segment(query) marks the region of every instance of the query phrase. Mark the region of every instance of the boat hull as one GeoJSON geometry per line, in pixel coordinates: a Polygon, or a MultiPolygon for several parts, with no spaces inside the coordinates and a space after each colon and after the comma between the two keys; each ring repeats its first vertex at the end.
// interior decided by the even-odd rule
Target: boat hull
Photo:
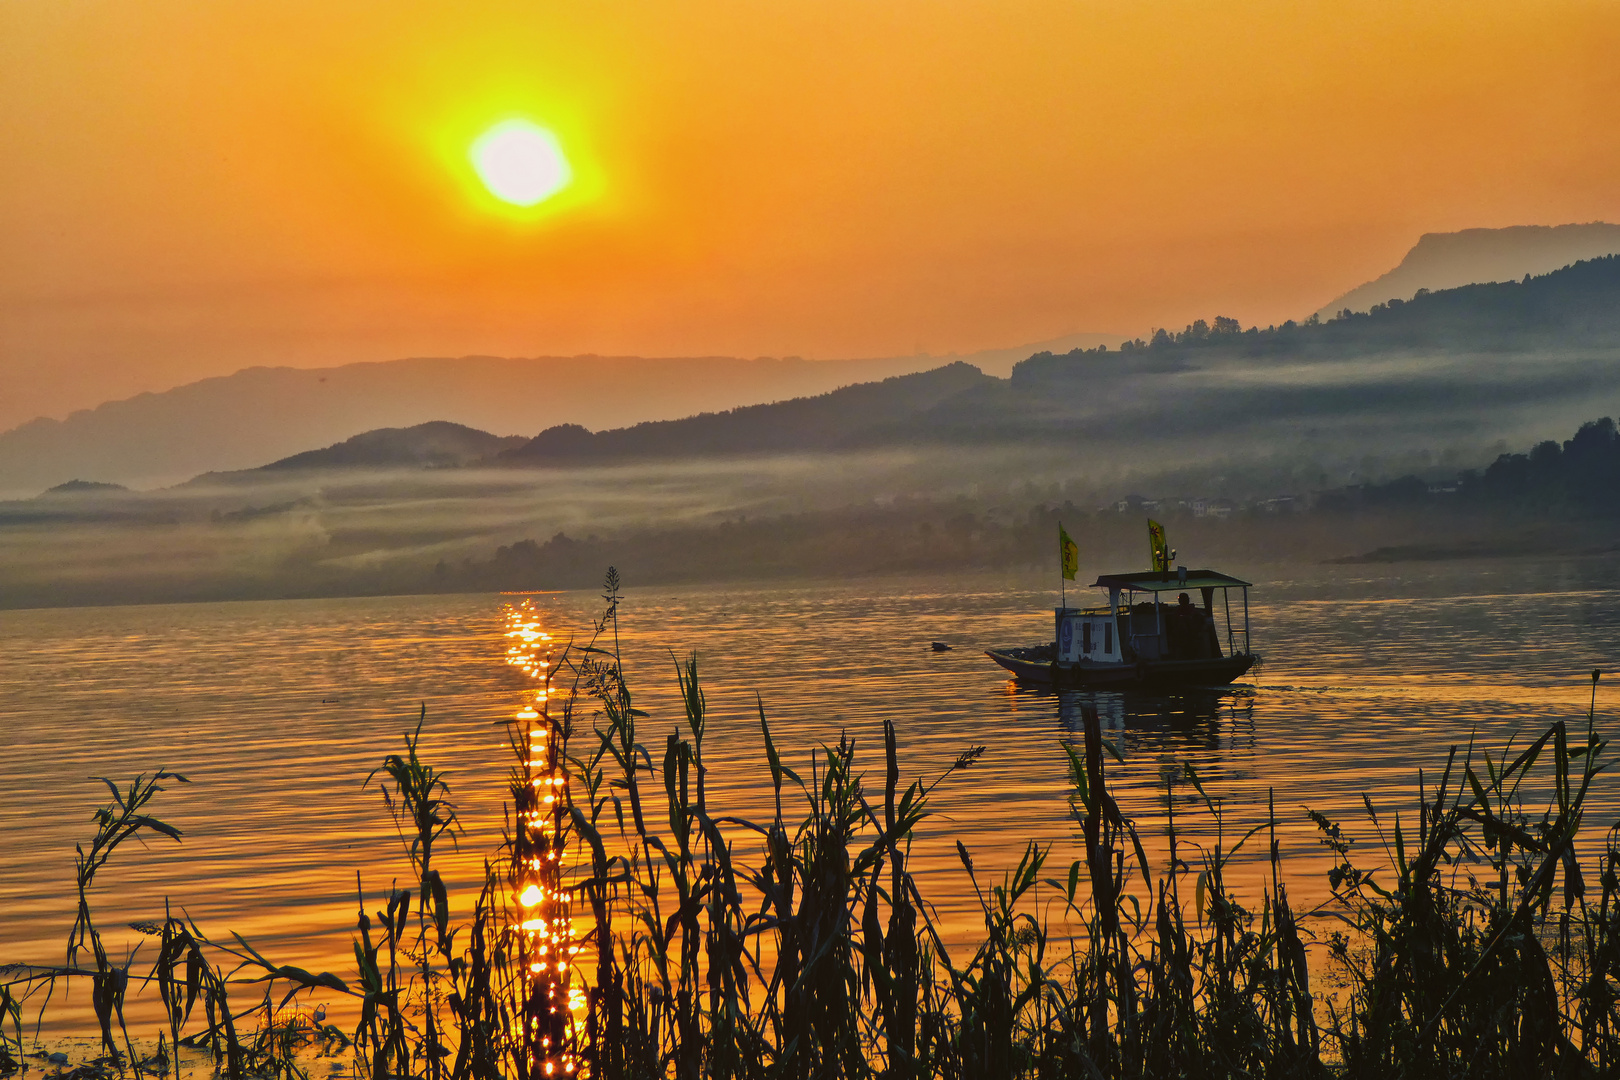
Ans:
{"type": "Polygon", "coordinates": [[[1012,673],[1020,682],[1044,686],[1124,690],[1222,686],[1230,684],[1250,670],[1261,658],[1256,654],[1243,654],[1209,659],[1146,661],[1132,664],[1067,663],[1017,656],[1014,650],[991,649],[985,652],[995,662],[1012,673]]]}

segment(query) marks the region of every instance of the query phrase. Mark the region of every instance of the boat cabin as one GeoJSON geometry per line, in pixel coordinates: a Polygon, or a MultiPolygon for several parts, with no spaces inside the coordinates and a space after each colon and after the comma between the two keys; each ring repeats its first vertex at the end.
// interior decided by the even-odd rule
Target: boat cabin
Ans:
{"type": "Polygon", "coordinates": [[[1055,609],[1056,658],[1059,662],[1132,663],[1171,660],[1205,660],[1250,655],[1248,597],[1250,583],[1217,572],[1179,567],[1174,571],[1099,576],[1094,586],[1109,591],[1108,607],[1055,609]],[[1240,590],[1240,611],[1234,614],[1230,593],[1234,589],[1240,590]],[[1214,602],[1217,590],[1221,593],[1219,606],[1214,602]]]}

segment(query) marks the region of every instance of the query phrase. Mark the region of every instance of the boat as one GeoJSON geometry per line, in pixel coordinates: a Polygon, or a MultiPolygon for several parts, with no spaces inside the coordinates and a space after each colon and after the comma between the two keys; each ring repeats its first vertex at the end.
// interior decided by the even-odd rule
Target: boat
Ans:
{"type": "Polygon", "coordinates": [[[1250,583],[1213,570],[1178,568],[1099,576],[1093,586],[1108,591],[1108,604],[1091,607],[1058,606],[1054,611],[1054,640],[1044,645],[986,649],[987,655],[1025,684],[1066,688],[1134,690],[1224,686],[1243,676],[1262,658],[1251,650],[1248,602],[1250,583]],[[1240,612],[1233,613],[1232,591],[1241,593],[1240,612]],[[1217,608],[1215,592],[1222,594],[1217,608]]]}

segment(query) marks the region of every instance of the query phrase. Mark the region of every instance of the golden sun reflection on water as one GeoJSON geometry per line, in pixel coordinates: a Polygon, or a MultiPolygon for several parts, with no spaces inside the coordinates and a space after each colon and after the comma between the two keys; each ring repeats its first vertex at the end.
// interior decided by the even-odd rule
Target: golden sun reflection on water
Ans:
{"type": "Polygon", "coordinates": [[[525,970],[522,1024],[530,1076],[572,1075],[578,1067],[577,1051],[586,1020],[586,996],[576,977],[576,959],[581,950],[575,936],[572,914],[573,890],[564,885],[569,828],[567,803],[568,765],[560,739],[564,725],[550,713],[555,659],[551,635],[542,630],[543,618],[530,599],[504,606],[508,662],[532,683],[524,692],[535,700],[514,713],[513,731],[521,767],[514,783],[516,828],[511,849],[516,904],[519,908],[520,964],[525,970]]]}

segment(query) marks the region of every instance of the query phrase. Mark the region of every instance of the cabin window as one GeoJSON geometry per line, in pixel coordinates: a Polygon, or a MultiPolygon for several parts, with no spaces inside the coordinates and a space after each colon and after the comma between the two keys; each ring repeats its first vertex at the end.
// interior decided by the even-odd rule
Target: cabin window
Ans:
{"type": "Polygon", "coordinates": [[[1111,621],[1104,623],[1104,643],[1103,652],[1110,655],[1114,652],[1113,643],[1113,626],[1111,621]]]}
{"type": "Polygon", "coordinates": [[[1089,655],[1093,650],[1093,644],[1092,625],[1089,620],[1083,623],[1082,638],[1082,652],[1089,655]]]}

